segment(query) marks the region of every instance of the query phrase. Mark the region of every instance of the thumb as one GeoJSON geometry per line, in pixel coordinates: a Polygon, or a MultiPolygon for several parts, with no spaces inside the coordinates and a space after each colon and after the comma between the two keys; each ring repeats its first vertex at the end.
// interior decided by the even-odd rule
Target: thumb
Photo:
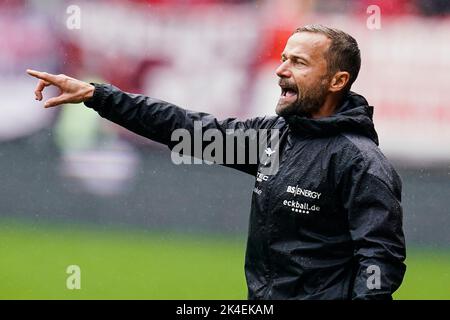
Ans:
{"type": "Polygon", "coordinates": [[[65,94],[64,94],[59,95],[59,96],[51,98],[46,101],[44,106],[45,108],[54,107],[62,104],[67,102],[68,100],[68,96],[65,94]]]}

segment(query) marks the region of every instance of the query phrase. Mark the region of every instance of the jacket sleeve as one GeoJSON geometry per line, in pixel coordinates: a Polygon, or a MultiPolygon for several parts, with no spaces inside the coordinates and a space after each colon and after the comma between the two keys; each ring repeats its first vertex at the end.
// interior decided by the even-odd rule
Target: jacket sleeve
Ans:
{"type": "MultiPolygon", "coordinates": [[[[256,130],[270,126],[274,121],[276,117],[264,117],[249,119],[244,121],[240,121],[235,118],[228,118],[220,121],[210,114],[192,111],[181,108],[175,105],[164,101],[141,95],[126,93],[111,85],[107,84],[94,84],[95,88],[93,97],[88,101],[84,102],[86,106],[93,109],[98,112],[100,116],[109,120],[137,134],[168,146],[171,150],[179,141],[172,141],[172,133],[177,129],[185,129],[193,138],[195,123],[200,124],[202,133],[209,129],[216,129],[225,137],[227,130],[244,131],[251,129],[256,130]]],[[[245,163],[226,165],[251,174],[256,174],[257,166],[252,164],[245,163]]],[[[195,148],[193,145],[191,154],[182,153],[185,155],[201,158],[202,153],[198,154],[194,154],[195,148]]],[[[202,151],[206,142],[202,141],[202,151]]]]}
{"type": "Polygon", "coordinates": [[[351,295],[352,299],[392,299],[392,294],[397,290],[401,283],[406,269],[404,262],[406,256],[405,241],[402,227],[401,180],[395,171],[387,162],[383,163],[381,159],[370,161],[357,157],[351,164],[344,174],[342,180],[341,195],[344,207],[347,213],[351,237],[354,245],[354,278],[351,295]]]}

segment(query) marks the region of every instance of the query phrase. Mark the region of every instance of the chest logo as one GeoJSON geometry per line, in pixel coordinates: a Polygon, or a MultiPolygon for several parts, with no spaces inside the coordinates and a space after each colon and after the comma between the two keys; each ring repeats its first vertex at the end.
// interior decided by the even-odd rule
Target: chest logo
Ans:
{"type": "Polygon", "coordinates": [[[294,194],[294,196],[300,195],[308,198],[315,199],[320,199],[321,193],[301,188],[297,186],[288,186],[287,188],[287,192],[293,194],[294,194]]]}

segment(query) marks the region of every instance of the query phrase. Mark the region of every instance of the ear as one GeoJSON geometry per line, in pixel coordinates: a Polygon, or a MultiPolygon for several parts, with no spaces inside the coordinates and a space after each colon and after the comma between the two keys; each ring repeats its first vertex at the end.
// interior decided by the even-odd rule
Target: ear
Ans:
{"type": "Polygon", "coordinates": [[[334,92],[338,92],[343,90],[347,85],[350,79],[350,74],[346,71],[339,71],[334,75],[330,82],[329,91],[334,92]]]}

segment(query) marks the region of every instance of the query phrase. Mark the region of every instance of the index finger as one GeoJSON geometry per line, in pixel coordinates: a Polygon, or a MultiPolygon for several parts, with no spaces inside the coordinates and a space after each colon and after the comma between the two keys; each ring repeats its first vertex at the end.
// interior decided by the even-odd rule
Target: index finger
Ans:
{"type": "Polygon", "coordinates": [[[58,79],[56,75],[50,74],[46,72],[42,72],[30,69],[27,69],[27,73],[32,76],[45,81],[55,84],[57,83],[58,79]]]}

